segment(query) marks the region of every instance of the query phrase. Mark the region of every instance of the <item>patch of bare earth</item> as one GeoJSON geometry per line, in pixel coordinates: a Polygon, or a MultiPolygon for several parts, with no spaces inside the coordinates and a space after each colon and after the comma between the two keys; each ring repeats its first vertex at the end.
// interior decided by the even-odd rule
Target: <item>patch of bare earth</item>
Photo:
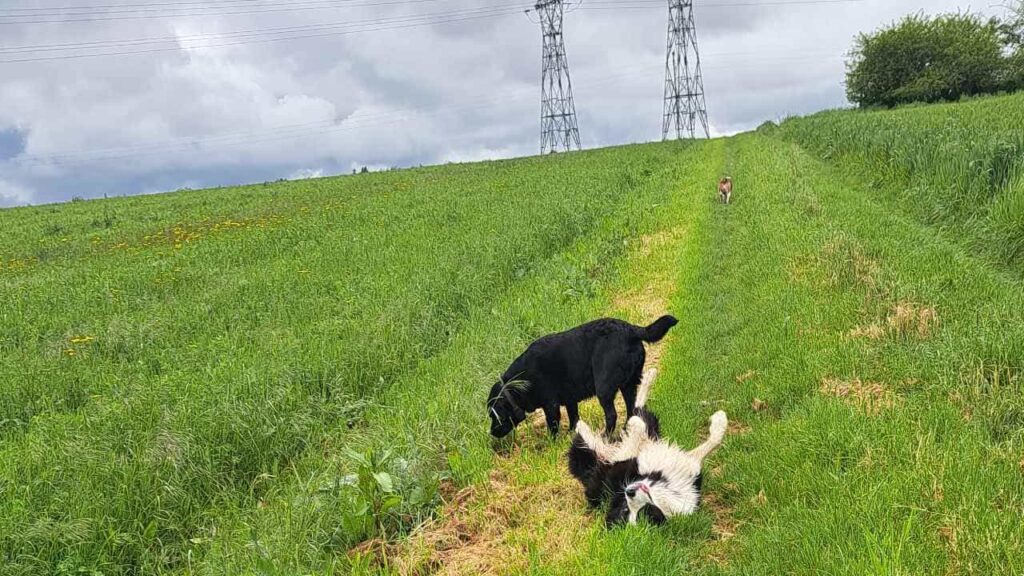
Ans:
{"type": "Polygon", "coordinates": [[[855,378],[851,380],[842,380],[837,378],[827,377],[822,379],[819,391],[823,395],[840,399],[846,403],[859,409],[870,415],[876,415],[895,406],[899,400],[898,396],[880,383],[869,381],[864,381],[859,378],[855,378]]]}
{"type": "MultiPolygon", "coordinates": [[[[575,547],[594,526],[602,524],[600,516],[589,512],[579,483],[569,475],[560,457],[558,470],[554,472],[544,458],[522,458],[523,454],[535,456],[553,448],[549,442],[543,414],[537,411],[528,426],[519,428],[519,437],[511,453],[495,456],[495,466],[486,484],[470,486],[453,494],[444,494],[444,504],[436,519],[422,526],[406,541],[393,544],[363,544],[379,565],[394,573],[411,576],[439,575],[498,574],[528,571],[530,558],[540,557],[546,565],[556,564],[578,552],[575,547]]],[[[612,312],[625,313],[630,321],[641,324],[648,323],[668,312],[668,298],[675,289],[674,276],[669,267],[647,264],[658,251],[671,249],[685,236],[685,228],[675,228],[641,238],[633,256],[646,281],[642,288],[617,295],[612,301],[612,312]]],[[[580,405],[581,419],[600,423],[601,411],[593,401],[580,405]]],[[[664,351],[664,341],[647,347],[647,368],[658,366],[664,351]]],[[[626,419],[621,397],[616,398],[620,424],[626,419]]],[[[723,535],[733,533],[726,518],[719,523],[723,535]]],[[[563,432],[568,418],[563,408],[561,425],[563,432]]]]}
{"type": "Polygon", "coordinates": [[[729,419],[727,427],[727,436],[739,436],[744,435],[750,432],[751,428],[747,425],[734,419],[729,419]]]}

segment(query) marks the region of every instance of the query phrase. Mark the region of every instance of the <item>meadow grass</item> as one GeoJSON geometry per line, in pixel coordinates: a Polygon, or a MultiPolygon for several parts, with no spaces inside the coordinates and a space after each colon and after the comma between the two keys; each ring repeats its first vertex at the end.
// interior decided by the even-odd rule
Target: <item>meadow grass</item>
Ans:
{"type": "MultiPolygon", "coordinates": [[[[1005,574],[1024,573],[1024,286],[1003,207],[1018,190],[1019,161],[996,152],[1020,132],[1020,97],[874,113],[831,113],[785,123],[779,130],[696,144],[655,144],[549,157],[0,212],[0,256],[0,574],[207,574],[1005,574]],[[706,463],[704,501],[698,513],[667,524],[607,530],[564,467],[568,435],[549,441],[542,426],[524,423],[513,441],[490,441],[483,402],[490,383],[531,339],[606,314],[646,323],[667,310],[682,320],[649,357],[660,368],[650,404],[662,417],[664,435],[686,448],[702,440],[710,413],[724,408],[732,420],[726,442],[706,463]],[[736,179],[733,205],[715,203],[714,184],[722,172],[736,179]]],[[[597,424],[601,410],[588,401],[581,416],[597,424]]]]}
{"type": "MultiPolygon", "coordinates": [[[[725,446],[708,461],[704,506],[695,516],[674,520],[664,530],[645,526],[607,531],[599,514],[588,513],[562,467],[567,439],[548,444],[540,427],[524,431],[519,450],[495,462],[496,475],[442,510],[442,522],[474,529],[490,540],[487,547],[469,537],[464,549],[490,557],[484,565],[465,562],[450,541],[428,534],[418,542],[420,563],[409,563],[407,550],[392,551],[377,571],[402,574],[433,566],[439,573],[570,574],[731,573],[754,574],[821,574],[1020,573],[1024,532],[1018,520],[1024,508],[1024,423],[1020,368],[1024,363],[1024,291],[995,264],[971,256],[941,233],[869,196],[864,188],[790,143],[753,134],[730,140],[725,150],[710,148],[693,169],[698,182],[718,165],[744,183],[731,207],[716,206],[699,185],[678,186],[676,193],[698,196],[661,205],[663,231],[682,224],[689,230],[682,241],[662,245],[657,258],[644,260],[642,278],[675,275],[661,296],[682,320],[663,349],[651,405],[662,415],[665,434],[686,447],[705,435],[708,415],[720,407],[730,413],[731,425],[725,446]],[[484,529],[501,518],[511,518],[496,535],[484,529]],[[428,542],[441,564],[432,565],[421,547],[428,542]],[[529,497],[538,490],[552,494],[546,501],[529,497]]],[[[610,289],[630,293],[644,285],[627,275],[610,289]]],[[[601,420],[592,402],[582,412],[591,421],[601,420]]],[[[627,317],[630,312],[609,299],[609,309],[627,317]]]]}
{"type": "MultiPolygon", "coordinates": [[[[80,569],[119,573],[189,570],[222,535],[221,520],[264,505],[279,483],[294,480],[298,461],[357,445],[347,439],[372,425],[393,445],[440,447],[431,437],[412,432],[421,422],[388,408],[394,385],[452,346],[471,318],[480,323],[509,289],[545,269],[560,282],[562,299],[586,298],[600,269],[620,250],[630,223],[621,221],[589,246],[586,269],[561,264],[561,254],[627,203],[675,155],[676,145],[541,158],[218,191],[216,204],[198,192],[170,196],[166,206],[185,205],[169,213],[155,197],[3,211],[0,218],[24,236],[3,258],[32,263],[1,271],[0,327],[0,543],[5,570],[14,573],[74,572],[80,569]],[[107,210],[116,215],[113,230],[95,231],[95,216],[107,210]],[[371,423],[369,413],[394,415],[390,422],[371,423]],[[339,446],[339,430],[353,430],[339,446]],[[387,429],[395,421],[406,423],[405,429],[387,429]],[[56,244],[51,237],[57,225],[62,235],[56,244]]],[[[434,498],[427,485],[423,494],[407,498],[393,527],[334,523],[323,541],[306,534],[295,546],[329,556],[380,529],[402,529],[434,498]]],[[[334,492],[346,492],[350,470],[332,470],[334,492]]],[[[441,464],[425,457],[404,462],[433,471],[441,464]]],[[[451,420],[460,429],[477,428],[477,421],[451,420]]],[[[334,494],[317,484],[314,495],[334,494]]]]}
{"type": "Polygon", "coordinates": [[[897,211],[793,145],[758,135],[735,139],[730,170],[743,185],[729,209],[715,211],[698,277],[678,306],[685,323],[665,359],[666,376],[678,379],[678,394],[654,395],[655,407],[676,414],[687,432],[703,424],[702,406],[708,402],[729,412],[734,430],[712,468],[713,512],[725,530],[705,545],[689,568],[697,572],[763,574],[802,573],[918,574],[923,573],[1019,573],[1024,534],[1016,518],[1023,506],[1020,368],[1024,363],[1024,294],[1019,281],[1008,280],[998,267],[973,259],[934,230],[897,211]]]}
{"type": "Polygon", "coordinates": [[[1002,264],[1015,274],[1024,273],[1024,93],[1007,96],[980,98],[959,103],[908,107],[885,111],[831,111],[783,121],[779,133],[843,169],[844,174],[861,178],[872,195],[893,199],[893,204],[911,210],[925,222],[946,230],[950,238],[961,242],[975,253],[1002,264]]]}

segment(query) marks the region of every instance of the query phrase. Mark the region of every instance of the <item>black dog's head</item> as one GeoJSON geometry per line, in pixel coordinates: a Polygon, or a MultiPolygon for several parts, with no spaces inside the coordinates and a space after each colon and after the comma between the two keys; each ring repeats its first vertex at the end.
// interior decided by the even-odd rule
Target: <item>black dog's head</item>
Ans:
{"type": "Polygon", "coordinates": [[[504,383],[499,381],[493,385],[490,391],[487,402],[488,415],[491,421],[490,434],[498,439],[507,435],[520,423],[526,419],[526,414],[513,396],[512,387],[515,383],[504,383]]]}

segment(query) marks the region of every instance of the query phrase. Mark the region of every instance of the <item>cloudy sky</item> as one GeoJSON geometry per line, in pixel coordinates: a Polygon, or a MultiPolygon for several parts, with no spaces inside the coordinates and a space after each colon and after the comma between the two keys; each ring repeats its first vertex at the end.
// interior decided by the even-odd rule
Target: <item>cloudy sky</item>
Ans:
{"type": "MultiPolygon", "coordinates": [[[[374,168],[529,155],[538,152],[540,30],[524,11],[528,0],[0,0],[0,207],[87,198],[343,173],[364,165],[374,168]]],[[[987,1],[970,4],[949,0],[697,0],[695,11],[712,133],[725,134],[750,129],[767,120],[844,105],[843,58],[854,36],[909,13],[966,10],[997,15],[987,1]]],[[[565,37],[582,142],[585,148],[660,139],[667,7],[658,0],[585,0],[565,16],[565,37]]]]}

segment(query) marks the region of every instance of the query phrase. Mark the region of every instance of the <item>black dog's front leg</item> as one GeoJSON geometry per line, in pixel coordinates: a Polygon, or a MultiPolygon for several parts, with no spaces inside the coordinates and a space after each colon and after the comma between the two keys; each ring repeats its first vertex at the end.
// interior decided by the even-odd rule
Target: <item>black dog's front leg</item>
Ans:
{"type": "Polygon", "coordinates": [[[569,422],[569,431],[571,432],[575,431],[579,418],[578,405],[575,403],[570,403],[566,405],[569,422]]]}
{"type": "Polygon", "coordinates": [[[558,403],[553,405],[547,405],[543,407],[547,426],[552,437],[557,436],[560,422],[560,411],[558,403]]]}

